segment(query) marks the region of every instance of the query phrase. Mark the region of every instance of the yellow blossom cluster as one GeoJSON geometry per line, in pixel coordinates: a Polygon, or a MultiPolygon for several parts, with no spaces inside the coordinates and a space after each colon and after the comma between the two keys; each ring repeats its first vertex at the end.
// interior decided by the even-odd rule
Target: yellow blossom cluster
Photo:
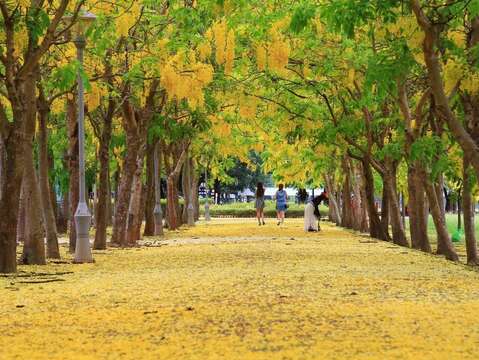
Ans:
{"type": "Polygon", "coordinates": [[[210,43],[207,41],[200,43],[197,49],[198,53],[198,57],[200,60],[201,61],[205,61],[211,56],[212,50],[210,43]]]}
{"type": "Polygon", "coordinates": [[[212,31],[214,38],[215,50],[215,54],[216,62],[221,65],[225,63],[226,59],[226,47],[227,27],[225,19],[214,23],[212,27],[212,31]]]}
{"type": "Polygon", "coordinates": [[[256,46],[256,60],[257,66],[259,71],[264,71],[266,68],[267,59],[267,55],[266,50],[263,44],[259,44],[257,45],[256,46]]]}
{"type": "MultiPolygon", "coordinates": [[[[225,74],[230,75],[232,72],[235,54],[235,33],[231,28],[228,32],[226,21],[224,18],[220,21],[215,22],[210,30],[206,33],[206,37],[211,41],[214,41],[215,51],[215,57],[217,64],[225,66],[225,74]]],[[[205,56],[209,56],[211,49],[208,45],[203,44],[199,47],[200,55],[205,56]]]]}
{"type": "Polygon", "coordinates": [[[233,30],[229,30],[228,33],[226,42],[225,59],[225,74],[227,75],[231,75],[232,73],[235,54],[235,34],[233,30]]]}
{"type": "Polygon", "coordinates": [[[273,32],[272,35],[272,40],[268,46],[268,66],[270,70],[275,71],[281,73],[287,65],[289,60],[290,50],[290,46],[288,41],[277,32],[273,32]]]}
{"type": "Polygon", "coordinates": [[[203,88],[209,84],[213,79],[213,69],[211,65],[195,61],[196,57],[192,51],[187,54],[181,51],[179,53],[171,57],[165,65],[161,69],[161,84],[166,90],[169,96],[179,101],[185,99],[187,100],[189,105],[194,109],[203,106],[204,102],[203,88]]]}
{"type": "Polygon", "coordinates": [[[88,110],[91,111],[95,110],[100,104],[101,102],[102,96],[106,93],[102,87],[100,86],[98,82],[92,82],[90,91],[86,94],[85,99],[86,97],[86,103],[88,106],[88,110]]]}
{"type": "Polygon", "coordinates": [[[117,34],[120,36],[128,36],[129,31],[135,24],[141,11],[141,6],[138,1],[134,1],[129,9],[116,19],[116,24],[117,34]]]}

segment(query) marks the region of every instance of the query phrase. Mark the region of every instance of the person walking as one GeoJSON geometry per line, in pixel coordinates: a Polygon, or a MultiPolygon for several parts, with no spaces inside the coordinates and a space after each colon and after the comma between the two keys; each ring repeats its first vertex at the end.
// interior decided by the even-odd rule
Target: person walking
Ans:
{"type": "Polygon", "coordinates": [[[278,223],[277,224],[278,226],[283,223],[284,223],[285,212],[287,208],[287,201],[288,199],[286,191],[284,189],[284,185],[279,183],[278,188],[278,189],[274,197],[276,201],[276,207],[278,223]]]}
{"type": "Polygon", "coordinates": [[[255,202],[256,216],[258,221],[258,225],[265,225],[264,216],[264,209],[265,205],[264,196],[265,190],[262,182],[258,182],[257,185],[256,194],[255,192],[256,198],[255,202]]]}

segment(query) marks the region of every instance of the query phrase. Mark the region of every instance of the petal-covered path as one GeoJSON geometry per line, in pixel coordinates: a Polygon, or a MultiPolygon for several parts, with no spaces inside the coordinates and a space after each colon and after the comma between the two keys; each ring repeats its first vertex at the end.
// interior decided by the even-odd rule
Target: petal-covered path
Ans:
{"type": "Polygon", "coordinates": [[[17,278],[0,278],[0,359],[319,359],[477,359],[479,351],[479,273],[466,267],[414,251],[375,241],[326,225],[320,234],[304,234],[299,220],[289,220],[281,229],[271,222],[262,228],[252,220],[216,220],[211,223],[169,234],[165,240],[144,239],[144,247],[124,250],[116,249],[93,253],[97,263],[84,265],[61,263],[40,267],[21,267],[17,278]]]}

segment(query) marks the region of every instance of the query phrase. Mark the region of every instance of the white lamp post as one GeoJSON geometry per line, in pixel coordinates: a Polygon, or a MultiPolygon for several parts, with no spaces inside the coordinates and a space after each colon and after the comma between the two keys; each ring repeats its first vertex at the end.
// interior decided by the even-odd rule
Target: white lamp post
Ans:
{"type": "MultiPolygon", "coordinates": [[[[75,213],[76,237],[77,235],[74,259],[74,263],[82,263],[93,262],[92,252],[90,247],[89,234],[91,219],[91,214],[86,201],[85,170],[84,141],[85,143],[84,116],[84,86],[82,76],[79,68],[78,77],[78,120],[79,154],[79,202],[75,213]]],[[[91,24],[95,21],[96,17],[94,14],[87,12],[81,12],[78,16],[75,28],[76,37],[73,41],[77,49],[77,59],[82,67],[83,65],[83,55],[86,44],[85,32],[91,24]]]]}

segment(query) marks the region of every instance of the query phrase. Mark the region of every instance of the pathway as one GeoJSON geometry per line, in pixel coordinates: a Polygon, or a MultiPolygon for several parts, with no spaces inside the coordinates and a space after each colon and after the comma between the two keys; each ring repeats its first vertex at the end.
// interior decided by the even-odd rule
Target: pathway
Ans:
{"type": "Polygon", "coordinates": [[[354,235],[325,224],[320,234],[304,234],[299,220],[290,220],[281,229],[272,223],[260,228],[253,220],[216,220],[212,223],[170,234],[165,240],[145,239],[145,247],[125,250],[117,249],[94,253],[96,263],[87,265],[51,264],[45,267],[20,267],[20,276],[16,278],[0,278],[0,359],[246,359],[477,359],[479,350],[479,274],[462,265],[453,264],[439,258],[354,235]]]}

